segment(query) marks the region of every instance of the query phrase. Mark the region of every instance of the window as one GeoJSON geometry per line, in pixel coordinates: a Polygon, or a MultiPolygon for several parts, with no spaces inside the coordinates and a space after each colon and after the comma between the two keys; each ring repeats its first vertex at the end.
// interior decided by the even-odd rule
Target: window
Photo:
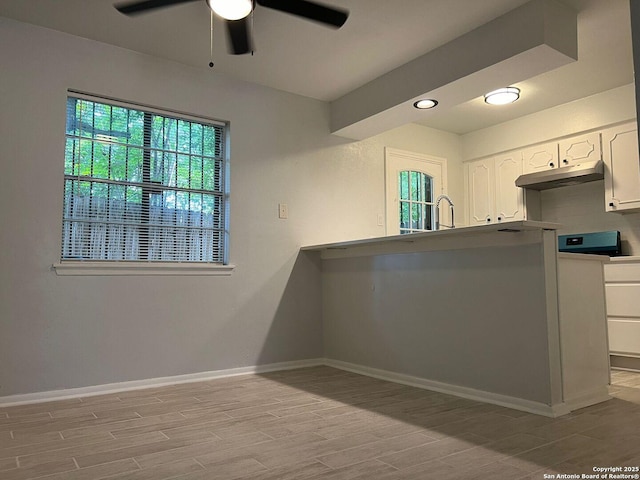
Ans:
{"type": "Polygon", "coordinates": [[[399,212],[399,229],[401,234],[419,231],[427,231],[433,229],[434,210],[433,187],[433,178],[425,173],[417,171],[406,170],[398,172],[399,212]]]}
{"type": "Polygon", "coordinates": [[[62,226],[62,261],[188,262],[226,264],[226,206],[225,123],[156,111],[82,95],[68,96],[67,105],[65,162],[64,167],[64,200],[62,226]]]}
{"type": "MultiPolygon", "coordinates": [[[[445,191],[447,178],[447,164],[446,159],[388,148],[385,151],[386,201],[386,223],[388,235],[393,235],[433,230],[435,226],[435,199],[445,191]]],[[[448,218],[448,212],[442,211],[443,220],[448,218]]]]}

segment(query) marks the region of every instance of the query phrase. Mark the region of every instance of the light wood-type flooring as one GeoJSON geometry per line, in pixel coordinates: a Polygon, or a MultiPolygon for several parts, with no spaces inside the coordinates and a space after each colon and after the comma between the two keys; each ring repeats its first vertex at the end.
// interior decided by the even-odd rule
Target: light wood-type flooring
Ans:
{"type": "Polygon", "coordinates": [[[543,479],[545,474],[594,473],[594,467],[640,467],[640,375],[621,371],[612,372],[615,399],[553,419],[370,378],[327,367],[316,367],[257,375],[249,375],[100,396],[13,407],[0,407],[0,480],[46,479],[51,480],[107,479],[118,480],[203,480],[220,479],[283,480],[513,479],[543,479]]]}

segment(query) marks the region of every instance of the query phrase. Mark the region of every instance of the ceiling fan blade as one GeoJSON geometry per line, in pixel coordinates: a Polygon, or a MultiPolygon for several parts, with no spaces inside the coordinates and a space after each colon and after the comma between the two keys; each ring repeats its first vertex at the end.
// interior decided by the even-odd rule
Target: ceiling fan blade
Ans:
{"type": "Polygon", "coordinates": [[[161,8],[168,7],[184,3],[199,1],[202,0],[143,0],[141,1],[127,2],[114,5],[117,10],[122,13],[128,15],[132,15],[144,13],[153,10],[161,8]]]}
{"type": "Polygon", "coordinates": [[[256,0],[259,5],[277,10],[337,28],[341,27],[346,22],[349,13],[347,10],[330,7],[314,2],[306,0],[256,0]]]}
{"type": "Polygon", "coordinates": [[[237,20],[225,20],[226,28],[229,41],[230,53],[237,55],[249,53],[253,50],[251,35],[249,29],[249,21],[247,17],[237,20]]]}

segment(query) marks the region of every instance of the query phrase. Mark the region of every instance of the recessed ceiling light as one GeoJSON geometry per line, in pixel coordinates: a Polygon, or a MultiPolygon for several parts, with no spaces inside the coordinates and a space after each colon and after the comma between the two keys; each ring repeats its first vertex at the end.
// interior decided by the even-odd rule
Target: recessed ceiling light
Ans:
{"type": "Polygon", "coordinates": [[[434,107],[439,104],[436,100],[430,99],[421,99],[423,100],[416,101],[413,105],[415,108],[420,109],[429,109],[434,107]]]}
{"type": "Polygon", "coordinates": [[[495,90],[484,95],[485,102],[492,105],[504,105],[515,102],[519,98],[520,94],[520,90],[515,87],[508,87],[495,90]]]}

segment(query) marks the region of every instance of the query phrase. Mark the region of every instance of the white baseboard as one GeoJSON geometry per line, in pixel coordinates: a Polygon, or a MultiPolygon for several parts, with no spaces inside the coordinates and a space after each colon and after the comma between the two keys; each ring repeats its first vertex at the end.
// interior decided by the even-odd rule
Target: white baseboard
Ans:
{"type": "Polygon", "coordinates": [[[32,404],[67,399],[94,396],[113,393],[187,383],[197,382],[242,375],[271,372],[315,366],[324,365],[324,359],[310,359],[305,360],[285,362],[262,365],[180,375],[114,383],[101,385],[22,394],[0,397],[0,407],[5,407],[32,404]]]}
{"type": "Polygon", "coordinates": [[[513,397],[435,381],[422,378],[364,366],[331,359],[324,359],[324,365],[380,379],[456,396],[469,399],[492,404],[549,417],[557,417],[567,414],[572,410],[564,403],[551,406],[546,404],[513,397]]]}
{"type": "Polygon", "coordinates": [[[0,407],[6,407],[93,396],[179,384],[197,382],[236,376],[286,370],[324,365],[371,377],[487,403],[493,404],[550,417],[557,417],[568,413],[573,410],[609,399],[608,391],[599,391],[574,399],[569,402],[551,406],[514,397],[444,383],[417,377],[369,367],[331,359],[318,358],[305,360],[278,363],[188,374],[75,388],[0,397],[0,407]]]}

